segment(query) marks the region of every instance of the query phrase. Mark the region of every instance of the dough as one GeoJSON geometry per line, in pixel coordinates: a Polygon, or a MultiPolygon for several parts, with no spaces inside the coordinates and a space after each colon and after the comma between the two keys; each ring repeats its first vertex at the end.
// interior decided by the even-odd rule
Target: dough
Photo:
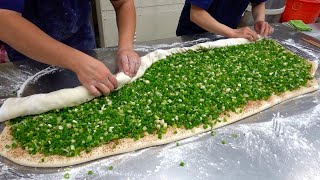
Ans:
{"type": "MultiPolygon", "coordinates": [[[[163,135],[162,139],[158,139],[157,135],[147,135],[139,140],[127,139],[119,139],[117,146],[114,141],[95,148],[89,153],[82,152],[80,156],[72,157],[59,156],[55,155],[46,157],[40,154],[31,155],[21,148],[8,149],[4,146],[12,143],[12,137],[10,134],[10,127],[7,125],[0,136],[0,154],[12,161],[21,165],[36,167],[59,167],[72,165],[86,162],[108,156],[132,151],[148,147],[164,144],[171,142],[176,141],[205,132],[210,131],[210,128],[204,129],[202,126],[189,130],[181,128],[176,129],[172,127],[167,128],[167,133],[163,135]]],[[[66,106],[70,106],[84,102],[92,97],[90,95],[83,87],[76,87],[78,88],[57,91],[46,95],[35,95],[30,97],[19,99],[14,98],[7,102],[6,103],[5,108],[17,109],[14,103],[18,103],[19,107],[27,109],[21,113],[35,113],[35,111],[29,111],[33,108],[36,108],[38,112],[66,106]],[[43,102],[33,105],[31,109],[27,105],[27,103],[34,102],[36,98],[43,102]],[[37,107],[45,104],[45,108],[37,107]],[[25,105],[21,107],[21,103],[25,103],[25,105]],[[46,100],[40,100],[45,97],[46,100]],[[53,103],[49,105],[45,103],[53,103]]],[[[279,95],[273,95],[266,101],[249,101],[241,113],[237,114],[233,112],[228,113],[230,116],[221,115],[220,118],[226,118],[228,122],[222,122],[215,125],[214,128],[218,128],[229,124],[257,113],[286,100],[304,94],[317,90],[319,87],[317,80],[313,79],[308,82],[307,87],[302,87],[296,90],[285,92],[279,95]]],[[[142,65],[139,70],[137,75],[132,79],[122,73],[116,74],[121,88],[124,84],[132,82],[143,75],[145,71],[154,62],[165,57],[170,54],[177,52],[183,52],[189,49],[196,49],[200,47],[215,47],[248,43],[248,41],[244,39],[228,39],[214,42],[205,43],[188,48],[176,48],[168,50],[158,50],[142,57],[142,65]]],[[[313,67],[310,74],[314,75],[318,65],[312,62],[313,67]]],[[[6,114],[8,118],[10,114],[14,114],[14,110],[11,112],[6,114]]],[[[10,115],[12,116],[26,115],[24,114],[14,115],[10,115]]]]}
{"type": "MultiPolygon", "coordinates": [[[[51,110],[78,105],[91,100],[95,97],[90,95],[89,91],[83,87],[80,86],[75,88],[65,89],[60,90],[46,94],[38,94],[26,97],[20,98],[10,98],[6,100],[0,109],[0,122],[2,122],[22,116],[40,114],[51,110]]],[[[124,85],[132,82],[141,77],[144,73],[151,65],[159,60],[163,59],[167,56],[171,54],[180,52],[184,52],[188,50],[195,50],[200,48],[219,47],[235,45],[249,43],[249,41],[245,39],[241,38],[236,38],[230,39],[221,40],[199,44],[191,47],[177,48],[166,50],[157,50],[148,54],[141,58],[141,65],[136,75],[132,78],[126,75],[122,72],[116,74],[119,86],[118,90],[124,85]]]]}
{"type": "MultiPolygon", "coordinates": [[[[204,130],[202,126],[192,129],[194,130],[178,129],[168,128],[167,133],[163,135],[162,139],[158,139],[157,135],[148,135],[136,141],[132,139],[123,139],[119,140],[119,144],[114,148],[115,143],[111,142],[102,146],[94,148],[90,153],[82,152],[80,156],[72,157],[59,156],[55,155],[46,157],[40,154],[32,155],[28,154],[26,151],[19,147],[14,149],[6,149],[5,144],[12,144],[12,138],[10,134],[10,128],[6,126],[0,137],[0,155],[18,164],[26,166],[37,167],[63,167],[82,163],[113,155],[129,152],[148,147],[165,144],[183,139],[212,130],[209,128],[204,130]],[[175,135],[174,131],[178,131],[175,135]],[[43,158],[45,162],[41,162],[43,158]]],[[[317,90],[319,88],[316,80],[314,80],[309,82],[308,87],[304,87],[294,91],[284,93],[279,96],[272,96],[266,101],[251,102],[246,106],[241,114],[230,113],[230,117],[221,116],[221,118],[226,118],[228,122],[222,122],[214,126],[215,129],[235,122],[264,110],[288,99],[317,90]]]]}

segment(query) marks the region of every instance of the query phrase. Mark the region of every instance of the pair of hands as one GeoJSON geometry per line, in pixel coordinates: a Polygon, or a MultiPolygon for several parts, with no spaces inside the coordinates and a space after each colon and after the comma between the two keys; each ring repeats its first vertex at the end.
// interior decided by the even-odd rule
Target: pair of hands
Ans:
{"type": "Polygon", "coordinates": [[[245,27],[237,29],[234,29],[231,35],[231,37],[238,38],[245,38],[251,41],[255,41],[259,39],[258,34],[259,34],[262,36],[266,36],[272,34],[274,30],[268,23],[268,22],[263,21],[259,21],[255,23],[254,27],[255,31],[249,28],[250,27],[245,27]]]}
{"type": "MultiPolygon", "coordinates": [[[[93,96],[107,95],[118,87],[118,83],[116,78],[105,65],[101,62],[89,56],[87,56],[78,67],[75,71],[79,80],[83,86],[87,88],[93,96]]],[[[119,50],[117,56],[117,63],[120,71],[124,72],[127,76],[133,77],[139,69],[141,63],[140,58],[137,53],[132,50],[119,50]]]]}

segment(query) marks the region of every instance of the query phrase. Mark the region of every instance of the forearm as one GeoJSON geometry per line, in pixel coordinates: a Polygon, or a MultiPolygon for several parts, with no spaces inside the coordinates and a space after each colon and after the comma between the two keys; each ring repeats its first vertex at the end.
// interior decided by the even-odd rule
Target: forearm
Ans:
{"type": "Polygon", "coordinates": [[[221,35],[228,37],[231,37],[232,35],[232,28],[220,23],[212,17],[209,13],[202,9],[198,7],[194,6],[191,7],[190,15],[190,19],[191,21],[207,31],[213,33],[221,35]]]}
{"type": "Polygon", "coordinates": [[[119,45],[119,50],[125,49],[126,50],[133,50],[134,32],[135,34],[136,24],[136,14],[133,0],[121,0],[117,1],[113,1],[112,3],[115,9],[117,17],[117,22],[119,38],[118,47],[119,45]]]}
{"type": "Polygon", "coordinates": [[[252,6],[252,14],[254,21],[254,22],[265,21],[265,4],[264,2],[262,3],[253,3],[252,6]]]}
{"type": "Polygon", "coordinates": [[[22,17],[18,14],[12,11],[6,10],[0,10],[0,28],[0,40],[6,43],[28,57],[40,62],[65,68],[73,70],[77,67],[77,57],[85,56],[83,53],[59,42],[52,38],[46,34],[40,29],[22,17]]]}

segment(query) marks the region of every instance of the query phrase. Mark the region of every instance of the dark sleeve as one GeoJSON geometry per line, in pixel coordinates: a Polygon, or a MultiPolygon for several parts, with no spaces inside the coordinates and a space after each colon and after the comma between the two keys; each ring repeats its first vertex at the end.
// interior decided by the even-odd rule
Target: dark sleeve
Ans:
{"type": "Polygon", "coordinates": [[[0,9],[5,9],[15,11],[21,13],[23,10],[24,4],[24,0],[0,0],[0,9]]]}
{"type": "Polygon", "coordinates": [[[198,7],[205,10],[208,10],[211,5],[212,4],[214,0],[187,0],[186,2],[190,4],[198,7]]]}

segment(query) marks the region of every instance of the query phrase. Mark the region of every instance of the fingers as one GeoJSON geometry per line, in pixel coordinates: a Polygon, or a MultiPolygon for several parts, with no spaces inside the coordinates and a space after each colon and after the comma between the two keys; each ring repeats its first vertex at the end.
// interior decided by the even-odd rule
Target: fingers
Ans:
{"type": "Polygon", "coordinates": [[[254,41],[258,40],[259,38],[257,33],[249,28],[248,27],[249,31],[248,29],[248,34],[252,36],[254,41]]]}
{"type": "Polygon", "coordinates": [[[272,34],[274,32],[274,28],[272,26],[271,29],[270,34],[272,34]]]}
{"type": "Polygon", "coordinates": [[[84,85],[90,92],[92,95],[96,96],[100,96],[101,94],[106,95],[110,94],[110,92],[114,91],[114,89],[118,87],[118,83],[115,77],[116,76],[110,75],[108,78],[101,82],[97,82],[95,81],[89,85],[84,85]]]}
{"type": "Polygon", "coordinates": [[[255,41],[259,39],[258,34],[254,31],[252,30],[248,27],[247,26],[244,30],[243,35],[244,33],[243,37],[251,41],[255,41]]]}
{"type": "Polygon", "coordinates": [[[137,60],[133,59],[135,58],[129,60],[129,73],[131,78],[135,73],[135,68],[136,64],[135,66],[136,62],[135,61],[137,60]]]}
{"type": "Polygon", "coordinates": [[[265,29],[261,34],[261,35],[266,36],[267,36],[273,33],[274,32],[274,28],[267,23],[264,24],[266,24],[265,29]]]}
{"type": "Polygon", "coordinates": [[[134,57],[128,61],[130,61],[130,70],[131,76],[134,76],[137,72],[140,66],[141,62],[140,58],[138,57],[134,57]]]}
{"type": "Polygon", "coordinates": [[[244,35],[244,38],[248,39],[250,41],[254,41],[254,40],[253,36],[249,35],[244,35]]]}
{"type": "Polygon", "coordinates": [[[101,94],[97,88],[93,85],[84,85],[86,89],[88,89],[91,94],[95,96],[100,96],[101,94]]]}
{"type": "Polygon", "coordinates": [[[84,87],[89,90],[90,93],[95,96],[99,96],[102,94],[107,95],[111,92],[115,90],[114,89],[118,87],[118,83],[116,78],[105,65],[101,62],[94,59],[90,59],[86,61],[83,62],[86,62],[81,70],[76,72],[77,75],[79,80],[84,87]]]}
{"type": "Polygon", "coordinates": [[[113,75],[112,75],[108,77],[108,80],[111,82],[115,89],[118,88],[118,82],[115,76],[113,75]]]}
{"type": "Polygon", "coordinates": [[[122,52],[122,55],[119,56],[118,59],[119,70],[124,72],[127,75],[131,77],[133,77],[137,72],[140,66],[141,62],[140,58],[139,57],[136,53],[131,51],[130,52],[126,51],[128,52],[122,52]]]}
{"type": "Polygon", "coordinates": [[[255,31],[259,33],[261,30],[260,26],[257,22],[254,26],[255,31]]]}
{"type": "Polygon", "coordinates": [[[118,88],[118,82],[115,76],[110,73],[109,73],[105,79],[98,83],[96,83],[96,85],[99,89],[104,95],[108,95],[109,93],[113,91],[117,88],[118,88]]]}
{"type": "Polygon", "coordinates": [[[111,91],[108,86],[102,83],[98,82],[94,83],[93,85],[99,89],[104,95],[108,95],[110,92],[111,91]]]}
{"type": "Polygon", "coordinates": [[[265,22],[259,21],[261,22],[256,23],[255,28],[258,33],[263,36],[264,36],[264,37],[269,35],[273,33],[274,32],[274,28],[267,23],[269,22],[265,22]]]}
{"type": "Polygon", "coordinates": [[[265,27],[263,32],[262,30],[260,34],[264,36],[268,36],[268,35],[272,34],[274,29],[266,22],[262,24],[265,26],[263,27],[265,27]]]}
{"type": "Polygon", "coordinates": [[[89,90],[91,94],[95,96],[106,95],[110,94],[110,92],[114,91],[114,89],[118,87],[118,83],[115,77],[109,72],[107,76],[108,77],[104,76],[98,77],[97,80],[92,80],[92,82],[88,84],[84,84],[85,87],[89,90]]]}
{"type": "Polygon", "coordinates": [[[271,27],[268,23],[266,26],[266,29],[263,35],[266,36],[268,36],[270,33],[271,27]]]}
{"type": "Polygon", "coordinates": [[[141,63],[141,61],[139,57],[137,61],[135,64],[135,69],[134,74],[136,74],[140,67],[141,63]]]}
{"type": "Polygon", "coordinates": [[[268,27],[269,27],[267,34],[268,35],[272,34],[274,32],[274,28],[273,27],[269,25],[268,27]]]}
{"type": "Polygon", "coordinates": [[[107,76],[106,80],[103,81],[103,84],[108,87],[109,90],[112,91],[115,89],[115,86],[110,82],[108,77],[107,76]]]}
{"type": "Polygon", "coordinates": [[[119,70],[124,72],[124,73],[128,75],[130,74],[129,61],[127,56],[125,55],[121,55],[119,58],[120,63],[119,70]]]}
{"type": "Polygon", "coordinates": [[[267,31],[268,29],[268,28],[266,23],[261,23],[261,27],[259,32],[257,32],[261,35],[266,36],[266,32],[269,32],[267,31]]]}

